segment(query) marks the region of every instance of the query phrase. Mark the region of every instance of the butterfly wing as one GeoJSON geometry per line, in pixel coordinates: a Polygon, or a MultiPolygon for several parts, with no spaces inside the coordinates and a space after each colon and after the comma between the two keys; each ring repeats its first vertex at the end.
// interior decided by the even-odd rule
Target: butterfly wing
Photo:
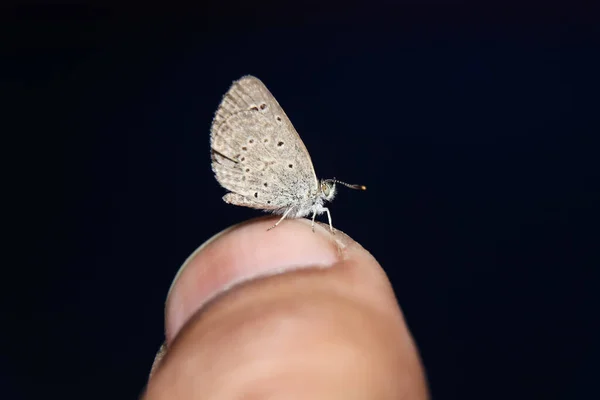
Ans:
{"type": "Polygon", "coordinates": [[[318,182],[309,154],[303,142],[281,107],[273,96],[259,79],[251,76],[246,76],[235,82],[225,95],[215,115],[211,130],[212,168],[219,183],[230,192],[224,198],[228,203],[269,210],[281,210],[296,204],[300,204],[317,192],[318,182]]]}

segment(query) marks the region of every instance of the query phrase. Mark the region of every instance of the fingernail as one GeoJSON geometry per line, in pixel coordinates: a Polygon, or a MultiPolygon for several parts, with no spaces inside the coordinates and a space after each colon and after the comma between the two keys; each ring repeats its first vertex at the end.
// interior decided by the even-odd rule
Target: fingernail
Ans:
{"type": "Polygon", "coordinates": [[[172,290],[184,270],[191,260],[195,258],[197,254],[203,250],[204,248],[217,239],[221,236],[240,225],[241,224],[236,224],[225,229],[214,235],[198,247],[183,263],[180,267],[175,276],[168,291],[167,296],[167,302],[172,290]]]}
{"type": "Polygon", "coordinates": [[[170,289],[166,306],[166,329],[167,343],[170,343],[190,317],[194,314],[205,304],[216,296],[242,283],[255,278],[277,274],[296,269],[311,267],[324,268],[333,265],[343,257],[344,249],[352,240],[339,231],[334,235],[319,224],[315,226],[315,233],[310,227],[310,221],[302,220],[287,220],[273,230],[266,231],[273,223],[273,218],[265,218],[244,223],[231,227],[212,237],[198,248],[182,265],[170,289]]]}

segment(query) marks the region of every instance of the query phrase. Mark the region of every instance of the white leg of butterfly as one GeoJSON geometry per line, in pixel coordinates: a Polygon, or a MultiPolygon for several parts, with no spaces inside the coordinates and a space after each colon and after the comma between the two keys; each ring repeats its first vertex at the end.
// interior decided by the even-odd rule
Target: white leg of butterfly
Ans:
{"type": "MultiPolygon", "coordinates": [[[[325,211],[327,214],[331,232],[333,233],[331,234],[335,234],[335,231],[332,225],[332,220],[330,212],[328,208],[327,207],[323,207],[321,210],[325,211]]],[[[317,214],[316,210],[314,213],[313,211],[312,222],[311,226],[313,231],[314,233],[314,226],[315,218],[317,214]]]]}
{"type": "Polygon", "coordinates": [[[329,226],[330,224],[330,229],[332,234],[335,234],[335,231],[332,225],[332,220],[330,212],[328,208],[327,207],[323,207],[323,210],[326,211],[328,218],[329,226]]]}
{"type": "Polygon", "coordinates": [[[291,212],[292,208],[289,208],[283,215],[277,223],[276,223],[271,227],[266,230],[268,231],[272,229],[279,225],[286,217],[290,212],[291,212]]]}

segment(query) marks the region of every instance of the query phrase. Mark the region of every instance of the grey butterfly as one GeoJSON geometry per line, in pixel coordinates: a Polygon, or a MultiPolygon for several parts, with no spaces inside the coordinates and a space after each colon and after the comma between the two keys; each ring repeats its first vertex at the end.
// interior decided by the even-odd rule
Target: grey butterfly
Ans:
{"type": "Polygon", "coordinates": [[[246,76],[233,83],[216,112],[211,129],[212,168],[218,182],[229,191],[222,199],[227,203],[269,211],[283,216],[269,230],[280,224],[286,217],[295,218],[307,216],[312,213],[312,224],[313,232],[315,216],[327,212],[330,228],[334,232],[329,209],[323,204],[333,199],[336,192],[336,183],[358,190],[366,190],[366,186],[349,184],[333,179],[318,180],[308,152],[300,137],[277,101],[261,81],[253,76],[246,76]]]}

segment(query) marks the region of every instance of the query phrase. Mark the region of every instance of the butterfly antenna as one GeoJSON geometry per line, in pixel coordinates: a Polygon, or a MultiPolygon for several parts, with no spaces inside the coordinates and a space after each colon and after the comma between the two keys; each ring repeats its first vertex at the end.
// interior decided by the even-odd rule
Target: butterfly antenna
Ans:
{"type": "Polygon", "coordinates": [[[365,191],[367,186],[355,184],[349,184],[338,180],[334,178],[332,179],[327,179],[326,182],[331,182],[340,184],[352,189],[365,191]]]}

